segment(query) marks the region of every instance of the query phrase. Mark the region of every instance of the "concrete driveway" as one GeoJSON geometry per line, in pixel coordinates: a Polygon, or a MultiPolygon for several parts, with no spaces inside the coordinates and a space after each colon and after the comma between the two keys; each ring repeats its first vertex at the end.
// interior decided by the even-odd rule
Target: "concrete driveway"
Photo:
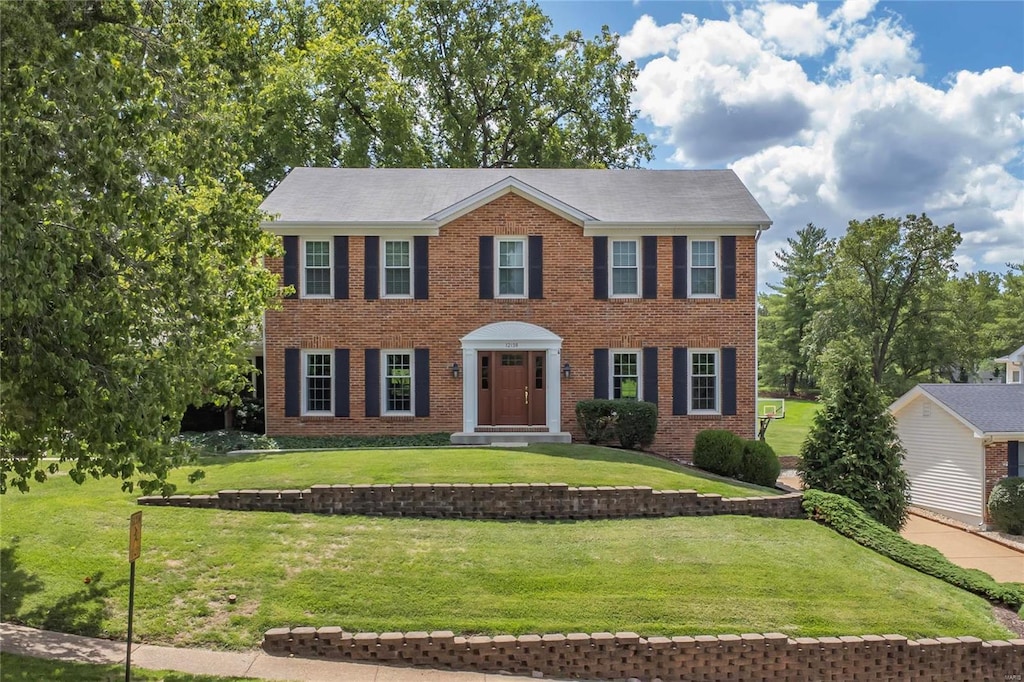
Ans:
{"type": "Polygon", "coordinates": [[[996,580],[1002,582],[1024,582],[1024,553],[988,539],[980,535],[941,523],[912,513],[901,532],[903,537],[913,542],[935,547],[952,562],[962,567],[979,569],[989,574],[996,580]]]}

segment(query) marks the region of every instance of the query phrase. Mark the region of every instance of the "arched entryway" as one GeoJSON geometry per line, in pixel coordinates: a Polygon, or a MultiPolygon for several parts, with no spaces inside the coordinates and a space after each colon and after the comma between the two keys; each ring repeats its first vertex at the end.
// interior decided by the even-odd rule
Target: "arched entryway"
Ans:
{"type": "Polygon", "coordinates": [[[453,434],[453,442],[479,443],[508,441],[569,440],[568,434],[561,433],[561,338],[549,330],[530,323],[515,321],[505,321],[484,325],[461,338],[463,352],[463,433],[453,434]]]}

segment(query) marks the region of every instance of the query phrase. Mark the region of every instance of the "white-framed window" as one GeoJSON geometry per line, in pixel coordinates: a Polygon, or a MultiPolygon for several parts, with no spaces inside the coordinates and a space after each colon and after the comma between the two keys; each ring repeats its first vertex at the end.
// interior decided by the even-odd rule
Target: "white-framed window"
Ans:
{"type": "Polygon", "coordinates": [[[1017,384],[1021,383],[1021,370],[1013,370],[1011,373],[1011,380],[1009,383],[1017,384]]]}
{"type": "Polygon", "coordinates": [[[610,394],[613,399],[628,399],[639,400],[641,396],[640,352],[636,351],[624,350],[622,351],[612,351],[610,355],[611,369],[610,373],[611,381],[611,389],[610,394]]]}
{"type": "Polygon", "coordinates": [[[689,413],[694,414],[716,414],[720,412],[720,372],[719,351],[697,349],[690,352],[690,365],[688,377],[689,413]]]}
{"type": "Polygon", "coordinates": [[[303,242],[302,295],[309,298],[322,297],[329,297],[333,296],[332,281],[332,247],[331,240],[321,240],[305,239],[303,242]]]}
{"type": "Polygon", "coordinates": [[[333,353],[328,350],[303,350],[302,404],[303,415],[333,415],[333,353]]]}
{"type": "Polygon", "coordinates": [[[610,297],[636,297],[640,295],[640,252],[638,240],[611,240],[609,253],[610,263],[610,297]]]}
{"type": "Polygon", "coordinates": [[[382,351],[382,413],[387,415],[402,414],[413,414],[414,407],[413,396],[413,351],[399,350],[382,351]]]}
{"type": "Polygon", "coordinates": [[[688,284],[690,297],[716,297],[720,296],[718,257],[718,240],[713,239],[708,240],[689,239],[689,273],[688,284]]]}
{"type": "Polygon", "coordinates": [[[524,298],[527,293],[527,255],[526,240],[522,238],[495,238],[496,260],[497,266],[495,270],[496,284],[495,289],[497,297],[516,298],[524,298]]]}
{"type": "Polygon", "coordinates": [[[381,252],[382,262],[382,290],[384,298],[411,298],[413,294],[412,263],[412,241],[407,239],[401,240],[384,240],[384,247],[381,252]]]}

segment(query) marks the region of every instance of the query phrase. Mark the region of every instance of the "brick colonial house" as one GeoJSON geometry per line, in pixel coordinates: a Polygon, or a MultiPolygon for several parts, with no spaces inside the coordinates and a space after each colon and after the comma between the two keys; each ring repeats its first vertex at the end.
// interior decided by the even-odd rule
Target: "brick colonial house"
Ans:
{"type": "Polygon", "coordinates": [[[264,347],[267,434],[272,435],[405,434],[451,432],[454,443],[580,439],[574,412],[577,401],[597,397],[637,398],[658,404],[660,422],[654,449],[667,454],[689,454],[697,431],[723,427],[750,439],[756,432],[756,239],[772,222],[732,171],[485,169],[347,169],[297,168],[267,198],[261,208],[275,218],[262,226],[282,239],[284,256],[266,262],[296,293],[266,313],[264,347]]]}

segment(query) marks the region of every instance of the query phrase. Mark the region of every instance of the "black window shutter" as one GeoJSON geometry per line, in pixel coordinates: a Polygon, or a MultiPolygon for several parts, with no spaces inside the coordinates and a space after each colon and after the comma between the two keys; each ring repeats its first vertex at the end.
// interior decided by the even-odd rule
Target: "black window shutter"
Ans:
{"type": "Polygon", "coordinates": [[[736,299],[736,236],[723,236],[720,241],[721,245],[722,287],[722,299],[736,299]]]}
{"type": "Polygon", "coordinates": [[[481,236],[479,239],[479,295],[480,299],[493,299],[494,271],[494,254],[493,237],[489,236],[481,236]]]}
{"type": "Polygon", "coordinates": [[[366,236],[364,239],[364,296],[365,300],[374,300],[379,298],[379,264],[380,260],[379,245],[379,237],[375,236],[366,236]]]}
{"type": "Polygon", "coordinates": [[[1019,468],[1020,464],[1019,455],[1019,441],[1008,441],[1008,468],[1007,475],[1011,477],[1015,477],[1019,475],[1019,468]]]}
{"type": "Polygon", "coordinates": [[[722,415],[735,415],[737,411],[737,387],[736,354],[736,348],[721,348],[721,382],[722,390],[721,411],[722,415]]]}
{"type": "Polygon", "coordinates": [[[333,380],[334,384],[334,413],[336,417],[350,417],[349,383],[350,379],[350,353],[348,349],[335,349],[333,380]]]}
{"type": "Polygon", "coordinates": [[[672,415],[686,415],[688,411],[688,404],[689,398],[687,388],[687,379],[689,370],[688,363],[688,349],[684,347],[674,347],[673,352],[673,368],[672,372],[673,392],[673,402],[672,415]]]}
{"type": "Polygon", "coordinates": [[[594,351],[594,399],[609,399],[609,350],[606,348],[596,348],[594,351]]]}
{"type": "Polygon", "coordinates": [[[687,298],[687,236],[673,236],[673,298],[678,299],[683,299],[687,298]]]}
{"type": "Polygon", "coordinates": [[[594,298],[600,300],[608,299],[608,237],[593,237],[593,269],[594,291],[594,298]]]}
{"type": "Polygon", "coordinates": [[[292,286],[294,291],[285,298],[298,298],[299,286],[298,266],[299,260],[299,238],[296,236],[284,236],[283,241],[284,252],[283,261],[283,278],[285,286],[292,286]]]}
{"type": "Polygon", "coordinates": [[[655,347],[647,347],[643,349],[643,401],[658,404],[658,349],[655,347]]]}
{"type": "Polygon", "coordinates": [[[543,236],[528,236],[529,288],[528,297],[531,299],[543,299],[543,236]]]}
{"type": "Polygon", "coordinates": [[[426,417],[430,415],[430,381],[429,348],[416,348],[414,352],[414,367],[415,417],[426,417]]]}
{"type": "Polygon", "coordinates": [[[334,299],[349,299],[349,261],[348,240],[348,236],[336,236],[333,238],[334,258],[334,299]]]}
{"type": "Polygon", "coordinates": [[[657,244],[658,238],[655,236],[646,236],[642,238],[642,254],[643,286],[642,297],[645,299],[657,299],[657,244]]]}
{"type": "Polygon", "coordinates": [[[414,255],[413,253],[414,273],[414,298],[420,300],[424,300],[428,299],[429,276],[429,248],[427,236],[417,236],[413,238],[414,255]]]}
{"type": "Polygon", "coordinates": [[[364,355],[365,373],[365,409],[364,413],[366,417],[379,417],[381,404],[380,395],[381,376],[380,371],[380,349],[365,349],[364,355]]]}
{"type": "Polygon", "coordinates": [[[301,413],[301,354],[299,348],[286,348],[285,353],[284,371],[285,387],[285,417],[299,417],[301,413]]]}

